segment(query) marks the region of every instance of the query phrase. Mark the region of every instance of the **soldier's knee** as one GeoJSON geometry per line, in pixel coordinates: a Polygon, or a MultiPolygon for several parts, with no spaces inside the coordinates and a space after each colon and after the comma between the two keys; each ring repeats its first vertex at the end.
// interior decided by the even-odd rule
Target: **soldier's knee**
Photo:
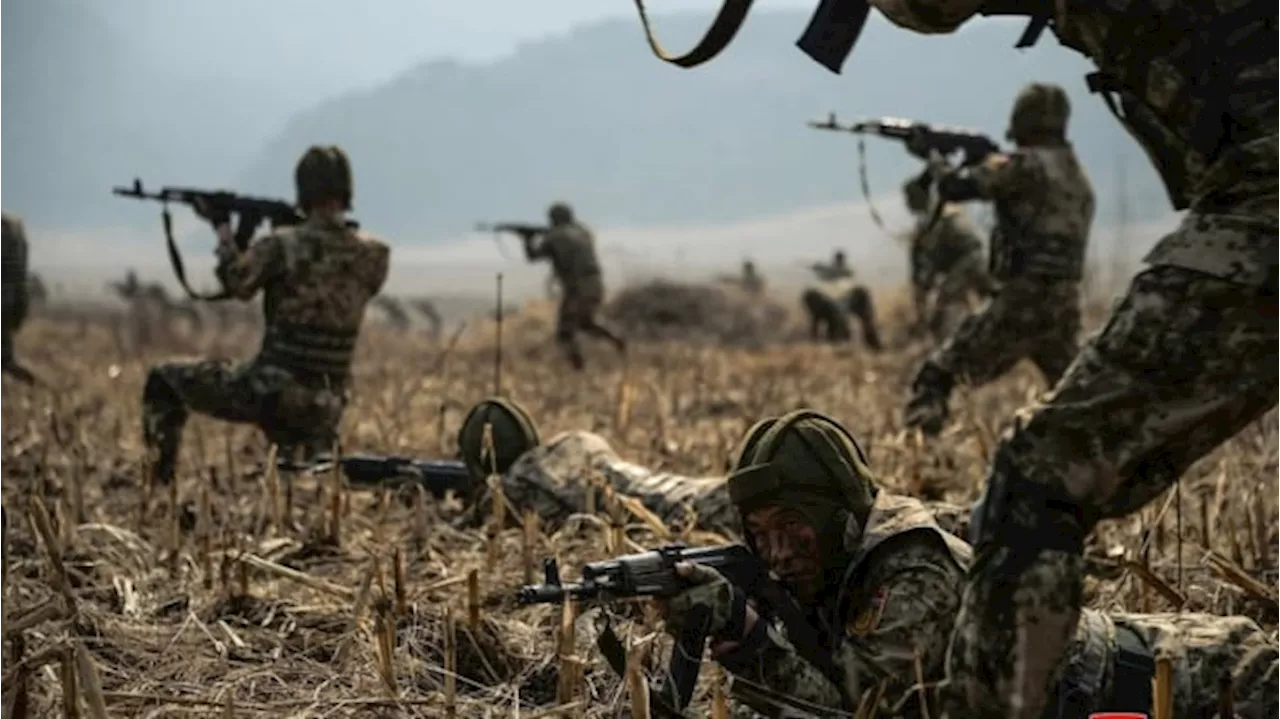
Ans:
{"type": "Polygon", "coordinates": [[[1032,460],[1037,450],[1017,424],[1002,440],[995,452],[983,493],[973,508],[970,526],[970,542],[976,547],[987,545],[1001,546],[1032,555],[1040,549],[1054,550],[1078,555],[1083,553],[1084,540],[1098,520],[1099,512],[1087,503],[1071,495],[1057,473],[1048,472],[1032,477],[1026,468],[1044,460],[1032,460]]]}

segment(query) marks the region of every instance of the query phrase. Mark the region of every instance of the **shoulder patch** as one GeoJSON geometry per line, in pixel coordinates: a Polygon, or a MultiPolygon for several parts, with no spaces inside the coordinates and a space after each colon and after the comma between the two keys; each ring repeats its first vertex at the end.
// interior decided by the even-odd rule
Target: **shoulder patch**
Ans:
{"type": "Polygon", "coordinates": [[[880,622],[889,598],[889,588],[881,586],[870,598],[863,609],[857,613],[847,627],[848,634],[859,637],[865,636],[876,630],[880,622]]]}

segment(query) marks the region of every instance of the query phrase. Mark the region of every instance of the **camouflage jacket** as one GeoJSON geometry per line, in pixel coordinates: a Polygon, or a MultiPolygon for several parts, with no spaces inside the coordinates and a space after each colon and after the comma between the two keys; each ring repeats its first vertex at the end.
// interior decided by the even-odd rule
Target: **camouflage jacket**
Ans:
{"type": "Polygon", "coordinates": [[[26,317],[29,302],[27,282],[28,278],[28,243],[23,222],[15,215],[5,212],[0,217],[0,226],[3,243],[0,264],[3,273],[0,278],[3,295],[3,320],[5,332],[12,332],[20,326],[26,317]]]}
{"type": "Polygon", "coordinates": [[[733,685],[735,696],[767,716],[779,716],[779,707],[751,689],[758,684],[776,693],[808,703],[833,708],[855,706],[867,691],[881,691],[886,701],[898,696],[915,682],[917,656],[926,681],[940,679],[945,671],[945,655],[953,624],[959,609],[963,578],[972,557],[969,545],[942,530],[921,502],[881,490],[838,588],[824,604],[811,610],[815,625],[828,637],[829,653],[841,678],[837,687],[823,671],[803,658],[780,625],[770,626],[763,645],[716,657],[729,672],[747,682],[733,685]]]}
{"type": "Polygon", "coordinates": [[[549,259],[558,282],[567,291],[571,291],[585,281],[601,275],[601,270],[596,253],[594,237],[589,229],[576,221],[567,224],[551,227],[548,232],[535,242],[529,243],[527,255],[529,260],[549,259]]]}
{"type": "Polygon", "coordinates": [[[928,290],[962,260],[971,256],[980,256],[982,252],[982,242],[979,232],[962,207],[955,204],[947,204],[932,227],[926,230],[929,219],[922,219],[911,234],[910,257],[912,285],[920,289],[928,290]]]}
{"type": "Polygon", "coordinates": [[[297,226],[278,229],[258,239],[242,253],[231,244],[219,243],[216,273],[226,289],[237,299],[249,300],[261,289],[266,329],[258,361],[286,368],[301,376],[316,374],[335,379],[346,377],[367,304],[381,289],[388,274],[390,250],[383,242],[336,219],[315,216],[297,226]]]}
{"type": "MultiPolygon", "coordinates": [[[[1052,31],[1063,44],[1090,58],[1099,69],[1085,79],[1143,146],[1164,181],[1175,209],[1193,209],[1180,228],[1157,243],[1145,259],[1148,264],[1183,267],[1247,284],[1275,282],[1277,263],[1277,194],[1280,183],[1280,144],[1277,140],[1277,7],[1268,3],[1233,0],[1104,0],[1089,4],[1058,3],[1047,6],[1053,14],[1052,31]],[[1200,219],[1211,214],[1213,223],[1200,219]]],[[[931,34],[953,31],[988,5],[987,0],[871,0],[872,4],[896,25],[931,34]]],[[[1003,2],[1002,12],[1032,15],[1044,12],[1046,4],[1037,0],[1003,2]]]]}
{"type": "Polygon", "coordinates": [[[993,201],[997,221],[991,237],[989,266],[994,279],[1004,281],[1025,277],[1072,281],[1082,280],[1089,233],[1095,210],[1095,199],[1091,185],[1072,148],[1064,145],[1025,147],[1007,155],[993,155],[981,164],[961,173],[981,198],[993,201]]]}

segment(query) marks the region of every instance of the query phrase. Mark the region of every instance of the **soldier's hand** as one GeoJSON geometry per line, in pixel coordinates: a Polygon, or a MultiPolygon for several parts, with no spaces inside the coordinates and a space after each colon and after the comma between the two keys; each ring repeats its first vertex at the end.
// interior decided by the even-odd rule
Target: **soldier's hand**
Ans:
{"type": "Polygon", "coordinates": [[[928,159],[930,154],[931,147],[929,142],[930,136],[928,131],[921,127],[916,126],[911,129],[905,142],[906,148],[910,154],[920,159],[928,159]]]}
{"type": "Polygon", "coordinates": [[[758,620],[756,612],[745,600],[741,590],[728,581],[724,576],[713,568],[686,562],[676,564],[675,570],[678,576],[691,586],[668,600],[657,602],[658,612],[665,620],[666,631],[678,636],[685,628],[689,615],[699,608],[704,609],[709,617],[707,633],[717,641],[713,645],[713,653],[730,649],[748,635],[758,620]]]}
{"type": "Polygon", "coordinates": [[[196,214],[206,220],[216,228],[221,225],[228,224],[230,219],[229,214],[225,208],[219,207],[206,201],[205,198],[197,197],[193,197],[190,202],[191,207],[196,214]]]}

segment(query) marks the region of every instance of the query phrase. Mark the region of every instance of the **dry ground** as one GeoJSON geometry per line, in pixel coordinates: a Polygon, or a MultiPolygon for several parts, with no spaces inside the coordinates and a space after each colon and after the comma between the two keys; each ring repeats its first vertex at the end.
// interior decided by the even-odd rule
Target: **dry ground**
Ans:
{"type": "MultiPolygon", "coordinates": [[[[550,607],[516,609],[509,596],[536,561],[554,551],[570,574],[584,561],[661,541],[651,528],[632,518],[620,533],[587,521],[549,536],[510,525],[497,536],[448,525],[459,508],[414,496],[401,499],[339,488],[328,478],[297,477],[289,492],[255,468],[268,454],[253,430],[197,419],[190,424],[177,492],[146,493],[139,469],[139,396],[147,365],[169,355],[162,348],[135,353],[104,324],[35,319],[19,336],[19,352],[58,388],[28,389],[3,380],[4,500],[8,530],[4,593],[4,702],[25,702],[29,716],[62,715],[66,696],[81,696],[80,716],[91,716],[97,700],[110,716],[447,716],[544,716],[559,703],[562,715],[612,716],[624,711],[629,699],[585,638],[590,622],[577,622],[576,657],[556,658],[562,616],[550,607]],[[55,563],[32,527],[32,499],[48,509],[55,563]],[[306,573],[310,586],[263,567],[265,560],[306,573]],[[467,576],[476,569],[474,601],[467,576]]],[[[569,428],[597,430],[632,461],[694,474],[719,473],[744,430],[760,417],[806,406],[829,412],[863,438],[882,483],[900,491],[967,502],[977,494],[991,447],[1011,412],[1044,390],[1029,365],[986,388],[956,397],[956,424],[934,445],[920,445],[900,428],[905,387],[927,348],[918,342],[870,356],[857,347],[775,346],[762,349],[720,349],[673,343],[636,345],[625,369],[605,346],[592,348],[593,373],[578,377],[567,372],[552,343],[549,311],[536,306],[505,324],[502,388],[532,411],[545,437],[569,428]]],[[[1189,611],[1246,612],[1274,629],[1277,531],[1277,438],[1274,412],[1189,471],[1182,488],[1131,519],[1103,524],[1089,549],[1109,578],[1090,580],[1090,599],[1098,606],[1170,612],[1179,596],[1189,611]]],[[[466,408],[493,392],[494,325],[479,319],[452,347],[371,327],[363,339],[343,441],[348,450],[451,457],[454,434],[466,408]]],[[[881,304],[891,345],[902,335],[902,307],[886,297],[881,304]]],[[[248,356],[254,339],[245,335],[216,341],[230,356],[248,356]]],[[[708,671],[698,701],[719,689],[718,673],[708,671]]]]}

